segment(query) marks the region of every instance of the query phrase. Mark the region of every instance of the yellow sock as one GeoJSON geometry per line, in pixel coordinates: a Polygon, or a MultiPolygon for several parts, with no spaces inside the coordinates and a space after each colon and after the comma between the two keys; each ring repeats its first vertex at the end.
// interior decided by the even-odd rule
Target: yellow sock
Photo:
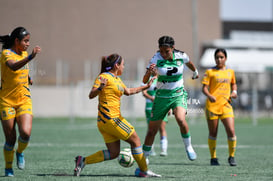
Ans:
{"type": "Polygon", "coordinates": [[[30,139],[26,140],[23,140],[20,136],[18,139],[18,146],[17,151],[18,153],[22,153],[26,148],[28,146],[29,140],[30,139]]]}
{"type": "Polygon", "coordinates": [[[142,146],[137,147],[132,149],[132,154],[140,169],[142,171],[146,172],[148,169],[146,161],[146,159],[142,150],[142,146]]]}
{"type": "Polygon", "coordinates": [[[209,149],[211,156],[211,158],[217,158],[216,153],[216,138],[210,136],[208,139],[208,143],[209,149]]]}
{"type": "Polygon", "coordinates": [[[228,140],[229,156],[231,157],[234,157],[236,148],[237,140],[236,141],[236,136],[234,137],[229,137],[228,140]]]}
{"type": "Polygon", "coordinates": [[[101,162],[106,160],[110,160],[111,159],[110,156],[110,152],[107,150],[101,150],[89,156],[85,157],[85,164],[91,164],[101,162]]]}
{"type": "Polygon", "coordinates": [[[11,168],[12,168],[13,161],[14,155],[14,146],[11,146],[6,143],[4,146],[3,153],[4,151],[5,166],[6,169],[11,168]]]}

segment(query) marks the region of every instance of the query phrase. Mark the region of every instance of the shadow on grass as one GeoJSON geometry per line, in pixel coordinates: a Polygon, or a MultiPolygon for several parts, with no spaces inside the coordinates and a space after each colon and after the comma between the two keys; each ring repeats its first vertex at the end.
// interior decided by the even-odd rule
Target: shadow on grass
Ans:
{"type": "MultiPolygon", "coordinates": [[[[89,175],[81,174],[80,177],[103,177],[107,176],[114,177],[135,177],[132,175],[116,174],[103,174],[99,175],[97,174],[89,175]]],[[[77,177],[72,174],[62,173],[54,173],[52,174],[37,174],[37,176],[42,176],[40,177],[49,176],[56,176],[65,177],[67,176],[72,177],[70,176],[77,177]]]]}
{"type": "Polygon", "coordinates": [[[182,166],[203,166],[201,167],[205,166],[208,166],[208,164],[203,164],[194,162],[190,163],[176,163],[170,162],[172,163],[164,162],[163,163],[161,162],[158,163],[154,162],[153,163],[149,163],[149,165],[158,165],[156,166],[161,165],[167,165],[171,166],[169,165],[175,166],[173,165],[182,166]]]}
{"type": "MultiPolygon", "coordinates": [[[[123,178],[127,177],[132,178],[136,178],[136,176],[132,175],[116,174],[95,174],[91,175],[89,174],[87,175],[83,174],[78,177],[121,177],[123,178]]],[[[57,173],[53,174],[37,174],[36,176],[44,177],[47,176],[65,177],[75,177],[75,178],[77,177],[72,174],[62,173],[57,173]]],[[[164,176],[166,175],[162,176],[162,178],[176,178],[178,177],[170,176],[164,176]]],[[[155,176],[154,178],[156,178],[155,176]]]]}

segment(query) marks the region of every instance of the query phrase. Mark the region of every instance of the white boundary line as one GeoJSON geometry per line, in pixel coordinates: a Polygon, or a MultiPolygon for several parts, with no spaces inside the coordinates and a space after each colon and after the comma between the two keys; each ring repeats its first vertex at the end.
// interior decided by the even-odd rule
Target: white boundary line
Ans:
{"type": "MultiPolygon", "coordinates": [[[[102,143],[98,144],[94,144],[86,143],[87,144],[81,143],[75,143],[67,144],[45,143],[31,143],[30,142],[29,147],[69,147],[102,147],[106,146],[102,143]]],[[[240,149],[257,148],[266,148],[273,147],[273,145],[268,146],[264,145],[237,145],[237,150],[238,148],[240,149]]],[[[184,148],[184,146],[181,142],[181,144],[175,144],[177,145],[171,144],[170,145],[169,143],[168,148],[184,148]]],[[[208,145],[204,144],[196,145],[193,144],[193,147],[196,148],[208,148],[208,145]]],[[[228,148],[228,146],[226,145],[217,145],[217,148],[228,148]]],[[[159,144],[155,144],[155,147],[160,147],[160,145],[159,144]]]]}

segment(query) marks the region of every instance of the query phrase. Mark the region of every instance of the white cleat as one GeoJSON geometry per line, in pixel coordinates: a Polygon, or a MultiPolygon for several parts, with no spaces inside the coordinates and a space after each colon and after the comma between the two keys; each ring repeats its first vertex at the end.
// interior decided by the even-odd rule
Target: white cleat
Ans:
{"type": "Polygon", "coordinates": [[[168,155],[166,151],[162,151],[160,154],[160,156],[164,156],[163,157],[168,155]]]}
{"type": "Polygon", "coordinates": [[[162,177],[162,176],[153,172],[149,170],[145,172],[140,170],[138,167],[135,171],[135,176],[140,177],[162,177]]]}
{"type": "Polygon", "coordinates": [[[189,159],[189,160],[194,161],[197,157],[197,155],[191,146],[187,148],[186,147],[186,152],[189,159]]]}

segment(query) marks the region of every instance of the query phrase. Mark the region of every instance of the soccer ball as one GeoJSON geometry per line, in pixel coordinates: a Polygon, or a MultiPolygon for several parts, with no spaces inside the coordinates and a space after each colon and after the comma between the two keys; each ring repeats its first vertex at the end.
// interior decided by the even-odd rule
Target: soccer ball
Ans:
{"type": "Polygon", "coordinates": [[[126,167],[131,167],[134,163],[134,159],[131,152],[131,149],[127,148],[126,148],[122,150],[121,150],[119,155],[118,158],[118,162],[121,166],[126,167]]]}

